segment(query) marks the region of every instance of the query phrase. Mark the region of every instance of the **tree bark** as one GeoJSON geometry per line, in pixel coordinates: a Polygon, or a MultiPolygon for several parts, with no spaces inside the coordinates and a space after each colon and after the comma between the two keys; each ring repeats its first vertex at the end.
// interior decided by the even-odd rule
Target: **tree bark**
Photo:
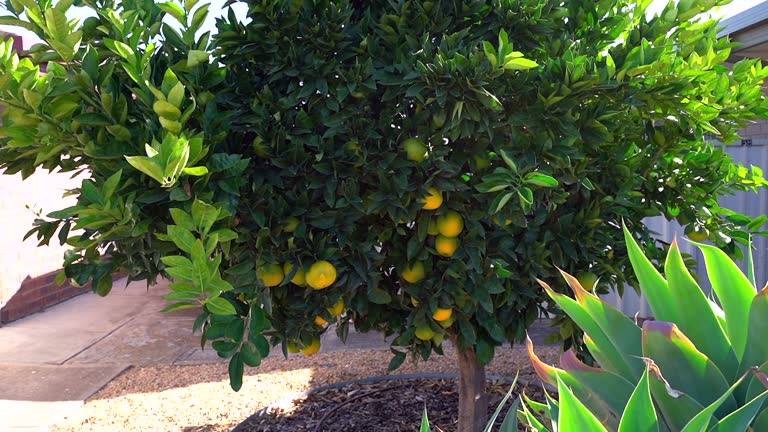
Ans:
{"type": "Polygon", "coordinates": [[[459,409],[458,432],[482,432],[486,425],[488,420],[488,398],[486,392],[486,381],[485,368],[477,360],[475,353],[471,350],[458,351],[458,360],[460,373],[459,386],[459,409]]]}

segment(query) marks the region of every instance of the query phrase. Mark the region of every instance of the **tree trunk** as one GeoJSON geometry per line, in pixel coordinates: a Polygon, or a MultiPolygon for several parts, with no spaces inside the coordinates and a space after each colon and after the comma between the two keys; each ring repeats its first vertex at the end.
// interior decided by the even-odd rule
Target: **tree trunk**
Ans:
{"type": "Polygon", "coordinates": [[[476,358],[475,353],[471,350],[458,351],[458,359],[460,372],[459,387],[459,409],[458,432],[482,432],[486,425],[488,420],[488,398],[486,392],[486,378],[484,366],[480,365],[476,358]]]}

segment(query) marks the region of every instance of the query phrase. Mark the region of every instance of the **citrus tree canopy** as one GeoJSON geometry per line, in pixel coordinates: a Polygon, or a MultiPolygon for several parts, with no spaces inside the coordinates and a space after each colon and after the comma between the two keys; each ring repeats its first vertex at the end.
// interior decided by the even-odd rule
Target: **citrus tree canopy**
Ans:
{"type": "Polygon", "coordinates": [[[746,120],[767,116],[761,85],[768,71],[753,59],[726,66],[732,44],[717,37],[717,23],[696,16],[720,2],[711,0],[670,2],[657,16],[645,15],[646,4],[620,0],[474,0],[464,1],[248,0],[248,20],[239,23],[233,13],[219,20],[215,37],[200,29],[209,7],[194,0],[175,2],[82,0],[96,15],[81,22],[65,18],[74,1],[8,0],[9,13],[0,23],[26,27],[45,40],[20,57],[6,43],[0,46],[0,101],[5,107],[0,145],[0,168],[28,176],[39,168],[90,173],[76,191],[77,205],[42,216],[31,233],[47,244],[54,236],[72,246],[62,275],[106,295],[111,288],[111,273],[123,268],[133,281],[171,276],[170,309],[204,306],[195,326],[229,363],[232,386],[239,389],[244,365],[256,366],[272,347],[311,354],[319,350],[319,337],[332,321],[343,338],[351,327],[393,335],[393,369],[410,353],[426,360],[448,337],[458,349],[463,389],[461,430],[475,430],[482,415],[482,368],[502,344],[522,337],[547,300],[536,277],[559,289],[557,267],[578,274],[600,292],[633,280],[620,227],[622,221],[659,253],[641,220],[652,215],[676,219],[733,255],[761,223],[718,207],[717,196],[764,185],[761,171],[734,165],[724,151],[705,142],[705,134],[729,143],[746,120]]]}

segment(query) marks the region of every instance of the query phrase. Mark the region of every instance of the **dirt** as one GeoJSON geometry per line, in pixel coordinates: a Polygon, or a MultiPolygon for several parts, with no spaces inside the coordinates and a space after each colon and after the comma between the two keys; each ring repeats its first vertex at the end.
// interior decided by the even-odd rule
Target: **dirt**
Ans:
{"type": "MultiPolygon", "coordinates": [[[[386,374],[391,355],[390,351],[350,351],[323,353],[308,357],[298,355],[285,358],[278,356],[265,359],[260,367],[247,369],[240,392],[233,392],[228,384],[226,363],[132,368],[114,379],[85,403],[83,407],[53,427],[52,431],[157,431],[210,432],[229,431],[261,409],[293,394],[329,384],[386,374]]],[[[512,378],[519,369],[523,382],[539,383],[523,347],[511,349],[498,349],[496,356],[487,369],[487,374],[512,378]]],[[[428,361],[415,364],[408,361],[394,373],[407,374],[422,372],[456,373],[456,358],[454,349],[446,348],[444,357],[435,355],[428,361]]],[[[537,353],[545,362],[555,363],[558,355],[558,346],[537,347],[537,353]]],[[[417,400],[408,405],[420,420],[423,403],[417,400]]]]}

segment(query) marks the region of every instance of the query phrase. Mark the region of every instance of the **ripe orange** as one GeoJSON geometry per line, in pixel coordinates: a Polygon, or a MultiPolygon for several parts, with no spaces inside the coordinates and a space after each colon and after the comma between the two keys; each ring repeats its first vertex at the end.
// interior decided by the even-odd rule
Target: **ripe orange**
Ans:
{"type": "Polygon", "coordinates": [[[453,210],[449,210],[446,214],[438,216],[437,221],[437,227],[440,234],[446,237],[456,237],[463,231],[464,223],[462,216],[457,212],[453,210]]]}
{"type": "Polygon", "coordinates": [[[460,243],[459,239],[455,237],[447,237],[442,235],[438,235],[435,240],[435,248],[440,255],[447,257],[451,257],[455,252],[458,248],[460,243]]]}
{"type": "Polygon", "coordinates": [[[441,192],[437,188],[431,187],[426,191],[430,194],[420,200],[423,204],[424,202],[423,209],[430,210],[434,210],[440,207],[443,202],[443,198],[441,192]]]}
{"type": "Polygon", "coordinates": [[[318,352],[320,348],[320,340],[318,337],[314,337],[310,345],[306,346],[300,350],[301,352],[302,353],[308,356],[312,355],[318,352]]]}
{"type": "Polygon", "coordinates": [[[412,283],[416,283],[424,279],[425,275],[425,270],[424,265],[421,261],[416,261],[410,264],[406,264],[402,272],[401,276],[408,282],[412,283]]]}
{"type": "MultiPolygon", "coordinates": [[[[291,280],[292,283],[298,286],[304,287],[306,284],[305,272],[303,268],[299,268],[296,272],[291,280]]],[[[283,271],[285,276],[289,275],[293,268],[293,264],[289,262],[285,262],[283,266],[283,271]]]]}
{"type": "Polygon", "coordinates": [[[323,326],[328,323],[323,317],[318,315],[318,316],[315,317],[314,322],[316,324],[320,326],[323,326]]]}
{"type": "Polygon", "coordinates": [[[279,285],[283,281],[284,277],[283,270],[280,265],[276,264],[266,264],[258,269],[256,273],[258,278],[263,282],[265,286],[270,287],[279,285]]]}
{"type": "Polygon", "coordinates": [[[444,321],[450,319],[452,315],[452,309],[448,308],[437,308],[434,313],[433,312],[432,318],[437,321],[444,321]]]}
{"type": "Polygon", "coordinates": [[[329,308],[327,308],[328,312],[333,316],[337,316],[344,310],[345,304],[344,300],[345,299],[341,298],[329,308]]]}
{"type": "Polygon", "coordinates": [[[337,272],[335,267],[330,262],[322,260],[314,263],[305,274],[305,278],[308,285],[317,290],[326,288],[334,283],[337,277],[337,272]]]}
{"type": "Polygon", "coordinates": [[[415,336],[419,339],[424,341],[431,340],[435,335],[434,331],[427,325],[421,327],[417,327],[415,330],[415,336]]]}

